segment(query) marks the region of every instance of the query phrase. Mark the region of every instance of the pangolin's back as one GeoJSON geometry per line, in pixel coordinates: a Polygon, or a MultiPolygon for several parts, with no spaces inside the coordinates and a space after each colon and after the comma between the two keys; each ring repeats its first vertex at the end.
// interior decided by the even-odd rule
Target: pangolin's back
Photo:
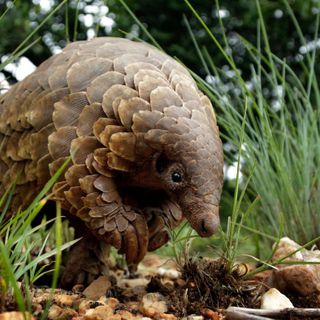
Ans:
{"type": "Polygon", "coordinates": [[[173,59],[148,44],[135,42],[118,38],[97,38],[90,41],[82,41],[69,44],[61,53],[52,57],[44,62],[28,77],[14,86],[0,98],[0,138],[1,142],[0,165],[0,192],[5,190],[15,181],[17,185],[16,190],[15,205],[27,204],[71,153],[75,167],[71,175],[76,178],[81,176],[83,171],[88,169],[109,176],[103,167],[105,161],[110,170],[129,171],[131,166],[154,151],[150,146],[145,144],[142,137],[148,130],[155,129],[155,123],[162,117],[174,119],[185,117],[191,118],[192,110],[197,109],[198,105],[207,106],[209,116],[204,122],[214,122],[210,102],[197,90],[193,80],[185,69],[173,59]],[[137,112],[147,110],[139,117],[133,117],[137,112]],[[172,105],[166,115],[163,108],[172,105]]]}

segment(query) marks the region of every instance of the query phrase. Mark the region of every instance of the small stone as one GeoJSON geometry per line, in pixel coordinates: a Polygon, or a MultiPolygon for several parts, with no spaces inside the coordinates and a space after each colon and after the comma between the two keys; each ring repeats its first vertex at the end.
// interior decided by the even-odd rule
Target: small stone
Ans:
{"type": "Polygon", "coordinates": [[[106,304],[109,306],[113,309],[115,309],[118,304],[119,306],[119,300],[115,298],[111,297],[112,298],[107,298],[106,300],[106,304]]]}
{"type": "Polygon", "coordinates": [[[163,267],[159,267],[161,268],[158,268],[158,272],[157,272],[159,276],[168,278],[172,280],[175,280],[179,278],[180,277],[180,273],[175,269],[167,269],[163,267]]]}
{"type": "Polygon", "coordinates": [[[61,315],[63,311],[64,310],[60,307],[56,305],[52,305],[49,309],[48,314],[48,319],[55,320],[53,319],[58,319],[61,315]]]}
{"type": "Polygon", "coordinates": [[[316,292],[319,293],[320,291],[320,272],[319,265],[294,265],[290,266],[287,266],[278,270],[274,270],[270,279],[270,284],[274,287],[278,288],[280,291],[284,292],[288,291],[297,293],[302,296],[306,296],[312,294],[316,292]]]}
{"type": "Polygon", "coordinates": [[[183,320],[204,320],[204,317],[200,315],[195,315],[193,314],[183,318],[181,319],[183,320]]]}
{"type": "Polygon", "coordinates": [[[93,305],[94,301],[86,299],[83,299],[79,304],[78,311],[80,315],[84,315],[87,311],[88,310],[92,308],[92,303],[93,305]]]}
{"type": "Polygon", "coordinates": [[[126,303],[127,306],[130,310],[135,312],[136,314],[140,309],[140,302],[136,301],[130,301],[126,303]]]}
{"type": "Polygon", "coordinates": [[[100,276],[100,277],[93,281],[83,292],[83,293],[88,299],[95,300],[99,299],[101,296],[105,296],[108,289],[109,290],[111,287],[111,283],[108,278],[109,277],[104,276],[100,276]]]}
{"type": "Polygon", "coordinates": [[[277,310],[287,308],[292,308],[294,307],[290,300],[283,294],[275,288],[272,288],[262,295],[261,300],[261,309],[277,310]]]}
{"type": "Polygon", "coordinates": [[[180,276],[181,275],[177,270],[173,269],[169,269],[168,271],[167,269],[166,275],[169,279],[174,280],[178,279],[180,276]]]}
{"type": "Polygon", "coordinates": [[[159,267],[158,270],[158,275],[163,276],[165,275],[166,271],[166,269],[162,267],[159,267]]]}
{"type": "Polygon", "coordinates": [[[39,294],[32,299],[32,303],[35,304],[40,304],[44,305],[49,299],[50,298],[50,294],[48,293],[41,293],[39,294]]]}
{"type": "Polygon", "coordinates": [[[61,306],[72,306],[75,299],[79,297],[76,295],[58,294],[59,295],[55,295],[54,299],[55,303],[61,306]]]}
{"type": "Polygon", "coordinates": [[[59,319],[70,319],[73,317],[78,315],[78,313],[74,310],[70,308],[65,308],[67,307],[62,308],[56,305],[52,305],[49,310],[48,313],[48,319],[52,320],[59,319]]]}
{"type": "Polygon", "coordinates": [[[122,279],[118,281],[118,286],[122,288],[133,288],[139,286],[141,286],[146,287],[149,282],[150,281],[144,278],[137,278],[135,279],[122,279]]]}
{"type": "Polygon", "coordinates": [[[206,318],[212,320],[218,320],[222,319],[222,318],[219,313],[212,310],[208,308],[205,308],[201,310],[201,314],[206,318]]]}
{"type": "Polygon", "coordinates": [[[110,320],[111,316],[113,316],[113,309],[109,306],[105,305],[103,306],[99,306],[94,309],[88,309],[84,316],[84,320],[110,320]]]}
{"type": "Polygon", "coordinates": [[[34,320],[34,318],[30,313],[26,312],[23,312],[13,311],[11,312],[6,312],[0,313],[0,320],[34,320]]]}
{"type": "MultiPolygon", "coordinates": [[[[276,250],[272,258],[272,261],[276,261],[292,253],[298,249],[302,248],[301,247],[300,245],[289,238],[288,237],[284,237],[280,239],[279,243],[274,245],[273,248],[274,250],[274,246],[277,245],[276,250]]],[[[292,261],[290,260],[297,261],[303,261],[303,256],[302,252],[306,249],[300,249],[302,250],[296,252],[286,259],[288,261],[292,261]]]]}
{"type": "Polygon", "coordinates": [[[319,294],[320,292],[320,264],[307,264],[308,261],[320,263],[320,254],[319,250],[306,250],[289,238],[285,237],[280,240],[273,257],[273,262],[276,263],[280,259],[285,258],[285,261],[301,261],[305,263],[303,264],[287,265],[284,264],[276,265],[277,269],[273,270],[268,282],[269,286],[276,288],[282,292],[290,292],[295,293],[301,296],[306,296],[314,293],[319,294]],[[287,257],[291,252],[295,252],[293,255],[287,257]]]}
{"type": "Polygon", "coordinates": [[[177,320],[177,317],[171,314],[161,313],[160,315],[159,313],[159,318],[162,320],[177,320]]]}
{"type": "Polygon", "coordinates": [[[107,319],[109,320],[122,320],[122,319],[121,315],[117,314],[113,315],[112,316],[107,319]]]}
{"type": "Polygon", "coordinates": [[[149,317],[153,317],[161,313],[166,313],[168,309],[167,306],[165,299],[160,293],[149,293],[145,295],[144,296],[142,300],[142,310],[143,314],[149,317]]]}
{"type": "Polygon", "coordinates": [[[124,310],[120,310],[116,312],[116,315],[119,315],[121,320],[130,320],[135,318],[135,316],[131,313],[128,311],[124,310]]]}

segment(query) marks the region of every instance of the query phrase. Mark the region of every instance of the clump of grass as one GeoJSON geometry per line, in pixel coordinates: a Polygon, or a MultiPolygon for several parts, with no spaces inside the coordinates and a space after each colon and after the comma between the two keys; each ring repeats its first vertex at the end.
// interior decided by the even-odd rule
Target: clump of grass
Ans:
{"type": "Polygon", "coordinates": [[[48,273],[53,273],[52,288],[56,288],[57,284],[61,260],[61,251],[73,245],[77,240],[70,241],[63,244],[61,213],[60,207],[58,204],[56,218],[48,221],[44,221],[39,225],[33,227],[32,223],[46,203],[49,198],[47,194],[67,165],[67,160],[62,167],[52,177],[28,207],[24,210],[16,212],[10,219],[6,219],[7,210],[10,206],[14,187],[0,198],[0,207],[4,208],[0,216],[0,287],[1,301],[0,309],[5,305],[8,298],[14,297],[15,302],[18,306],[19,310],[24,311],[31,310],[29,295],[29,290],[34,282],[48,273]],[[54,221],[55,222],[54,231],[54,249],[47,251],[50,232],[43,232],[46,227],[54,221]],[[48,258],[55,257],[54,268],[48,269],[48,258]],[[19,281],[23,285],[18,285],[19,281]]]}
{"type": "MultiPolygon", "coordinates": [[[[305,80],[301,79],[296,71],[283,59],[274,55],[271,50],[259,2],[256,0],[259,17],[256,47],[239,36],[239,38],[247,50],[251,65],[251,81],[245,81],[235,63],[227,42],[220,44],[193,7],[185,1],[224,56],[233,74],[231,79],[226,76],[224,71],[215,66],[214,60],[204,47],[200,54],[209,72],[210,84],[198,78],[200,86],[212,100],[219,114],[218,118],[224,140],[230,145],[239,146],[239,134],[242,130],[245,120],[241,157],[241,172],[245,179],[250,178],[247,194],[251,202],[258,194],[260,200],[249,223],[271,234],[278,234],[282,216],[283,218],[283,234],[302,244],[316,238],[320,232],[319,214],[320,210],[319,184],[320,144],[319,116],[320,108],[320,94],[317,77],[313,74],[316,61],[316,47],[312,49],[301,62],[301,66],[305,73],[305,80]],[[226,91],[223,83],[228,83],[232,89],[226,91]],[[265,92],[272,92],[268,96],[265,92]]],[[[306,42],[288,3],[284,0],[301,40],[301,44],[305,46],[306,42]]],[[[315,24],[315,40],[318,36],[319,19],[318,13],[315,24]]],[[[235,162],[234,156],[229,154],[228,162],[235,162]]],[[[232,220],[231,225],[240,221],[232,220]]],[[[224,32],[223,26],[220,19],[222,30],[224,32]]],[[[240,154],[236,151],[236,158],[240,154]]]]}

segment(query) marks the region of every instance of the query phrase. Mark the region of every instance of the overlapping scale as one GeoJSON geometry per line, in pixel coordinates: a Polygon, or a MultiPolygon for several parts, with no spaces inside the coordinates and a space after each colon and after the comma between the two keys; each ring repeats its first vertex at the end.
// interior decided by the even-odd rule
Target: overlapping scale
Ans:
{"type": "Polygon", "coordinates": [[[71,92],[77,92],[81,91],[86,90],[89,84],[100,75],[112,70],[112,61],[105,58],[101,58],[90,58],[84,61],[78,62],[72,65],[72,67],[68,70],[66,79],[68,84],[68,88],[69,88],[71,92]]]}
{"type": "Polygon", "coordinates": [[[79,117],[77,125],[77,129],[76,131],[78,136],[88,136],[93,134],[93,126],[96,121],[105,116],[100,103],[94,103],[92,104],[84,107],[79,116],[79,117]]]}
{"type": "Polygon", "coordinates": [[[89,154],[93,153],[95,149],[102,147],[100,143],[95,137],[91,136],[81,136],[83,137],[78,137],[72,140],[70,148],[70,154],[75,164],[84,164],[88,154],[89,154]]]}
{"type": "Polygon", "coordinates": [[[127,130],[131,130],[131,128],[133,120],[133,115],[140,111],[147,110],[151,111],[151,108],[149,103],[143,99],[142,99],[138,97],[133,97],[135,98],[127,99],[122,99],[120,102],[118,109],[118,115],[122,124],[127,130]]]}
{"type": "Polygon", "coordinates": [[[126,101],[131,98],[136,97],[138,96],[138,92],[135,90],[126,86],[126,85],[119,84],[115,84],[106,91],[103,96],[102,106],[105,113],[108,117],[115,118],[115,112],[114,108],[118,107],[120,100],[126,101]],[[118,99],[118,103],[117,106],[113,105],[116,99],[118,99]]]}
{"type": "Polygon", "coordinates": [[[52,119],[54,123],[56,129],[66,126],[73,126],[77,125],[78,119],[80,114],[83,109],[88,103],[86,93],[82,92],[77,92],[69,95],[65,97],[60,101],[56,102],[54,105],[54,111],[52,115],[52,119]]]}
{"type": "Polygon", "coordinates": [[[114,85],[117,84],[123,84],[124,82],[124,76],[123,74],[116,71],[110,71],[96,78],[90,84],[87,89],[87,95],[90,103],[92,103],[97,102],[102,103],[104,93],[114,85]]]}
{"type": "Polygon", "coordinates": [[[135,153],[136,145],[136,136],[131,132],[120,132],[112,135],[110,139],[109,146],[110,150],[118,156],[124,159],[131,161],[135,161],[136,157],[136,151],[135,153]]]}
{"type": "Polygon", "coordinates": [[[77,137],[76,132],[76,127],[70,126],[66,126],[60,128],[56,131],[51,134],[48,138],[48,146],[49,152],[53,159],[55,159],[55,160],[60,158],[69,156],[70,152],[71,142],[77,137]]]}

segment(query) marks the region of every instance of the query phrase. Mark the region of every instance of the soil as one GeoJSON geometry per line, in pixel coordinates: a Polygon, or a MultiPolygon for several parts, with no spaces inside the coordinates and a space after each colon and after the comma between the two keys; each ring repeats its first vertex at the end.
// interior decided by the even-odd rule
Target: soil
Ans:
{"type": "Polygon", "coordinates": [[[230,305],[253,308],[259,308],[259,298],[261,291],[261,283],[244,282],[240,280],[240,276],[237,273],[231,274],[227,271],[227,265],[226,261],[222,259],[216,260],[209,260],[201,259],[191,259],[182,267],[181,278],[177,279],[173,284],[163,284],[159,276],[153,277],[148,285],[147,290],[153,292],[159,292],[165,296],[169,302],[169,310],[177,316],[182,317],[191,314],[195,314],[202,310],[207,308],[213,310],[225,309],[230,305]]]}
{"type": "MultiPolygon", "coordinates": [[[[80,285],[74,287],[72,291],[56,290],[51,301],[47,319],[97,320],[114,319],[112,320],[140,319],[145,316],[154,319],[163,319],[172,320],[194,315],[202,316],[202,318],[187,318],[191,319],[224,319],[224,311],[229,305],[250,308],[259,308],[261,295],[267,288],[259,281],[242,281],[239,269],[229,274],[227,262],[223,259],[213,260],[200,258],[190,259],[180,268],[173,263],[154,255],[149,255],[138,269],[138,277],[134,279],[128,279],[123,270],[118,269],[112,271],[110,286],[98,299],[93,300],[85,294],[84,287],[80,285]],[[154,301],[145,303],[147,297],[156,298],[154,301]]],[[[32,311],[33,316],[40,319],[50,298],[50,289],[32,287],[31,291],[32,311]]],[[[301,297],[291,294],[287,295],[296,307],[320,307],[317,295],[305,297],[301,297]]],[[[2,306],[2,311],[11,311],[18,309],[12,297],[7,296],[2,306]]],[[[7,319],[20,319],[12,316],[7,319]]]]}

